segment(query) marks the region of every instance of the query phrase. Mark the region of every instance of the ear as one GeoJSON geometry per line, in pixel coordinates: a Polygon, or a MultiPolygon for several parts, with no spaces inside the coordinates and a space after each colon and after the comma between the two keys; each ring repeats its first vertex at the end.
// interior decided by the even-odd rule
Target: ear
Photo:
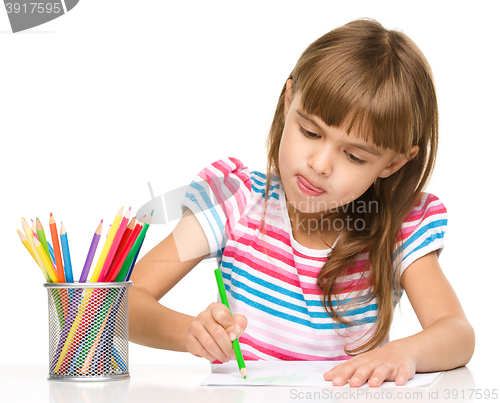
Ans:
{"type": "Polygon", "coordinates": [[[284,119],[286,122],[286,118],[293,98],[292,95],[292,91],[293,83],[292,79],[288,79],[286,83],[285,97],[284,102],[284,119]]]}
{"type": "Polygon", "coordinates": [[[400,154],[393,159],[381,173],[379,176],[381,178],[387,178],[400,169],[409,161],[415,157],[418,154],[419,148],[416,144],[411,149],[409,158],[402,154],[400,154]]]}

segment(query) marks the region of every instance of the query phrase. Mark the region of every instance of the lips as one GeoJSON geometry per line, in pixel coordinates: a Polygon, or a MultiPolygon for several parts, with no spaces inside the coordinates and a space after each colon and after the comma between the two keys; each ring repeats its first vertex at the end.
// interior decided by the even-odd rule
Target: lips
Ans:
{"type": "Polygon", "coordinates": [[[304,191],[309,194],[315,195],[319,195],[326,192],[323,189],[316,187],[313,185],[306,179],[300,175],[298,175],[297,178],[298,183],[300,188],[304,191]]]}

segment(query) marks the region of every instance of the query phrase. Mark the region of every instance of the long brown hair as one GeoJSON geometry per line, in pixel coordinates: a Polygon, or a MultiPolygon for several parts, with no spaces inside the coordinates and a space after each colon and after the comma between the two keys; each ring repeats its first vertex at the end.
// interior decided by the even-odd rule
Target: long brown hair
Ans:
{"type": "MultiPolygon", "coordinates": [[[[414,42],[401,32],[386,29],[374,20],[364,19],[354,21],[331,31],[315,41],[305,50],[288,78],[293,80],[292,96],[299,89],[302,93],[302,107],[307,113],[318,116],[328,125],[343,128],[365,138],[380,147],[391,149],[408,157],[412,146],[419,145],[419,153],[398,171],[387,178],[376,180],[356,202],[376,202],[378,207],[376,215],[366,209],[346,208],[336,213],[345,219],[362,219],[365,224],[362,231],[349,231],[345,225],[318,276],[317,282],[323,291],[323,304],[329,315],[338,322],[349,325],[343,314],[347,308],[337,296],[353,284],[340,287],[337,280],[346,275],[360,254],[368,251],[370,268],[368,278],[371,289],[370,299],[377,298],[379,312],[374,331],[366,343],[350,350],[345,348],[346,353],[352,355],[370,350],[381,344],[389,333],[394,307],[400,296],[399,268],[395,271],[394,252],[403,221],[417,202],[430,177],[435,164],[438,141],[438,117],[437,102],[431,70],[426,59],[414,42]],[[333,309],[332,296],[337,299],[338,307],[333,309]]],[[[280,175],[278,155],[284,124],[285,84],[281,92],[267,142],[268,154],[266,200],[267,205],[271,174],[280,175]]]]}

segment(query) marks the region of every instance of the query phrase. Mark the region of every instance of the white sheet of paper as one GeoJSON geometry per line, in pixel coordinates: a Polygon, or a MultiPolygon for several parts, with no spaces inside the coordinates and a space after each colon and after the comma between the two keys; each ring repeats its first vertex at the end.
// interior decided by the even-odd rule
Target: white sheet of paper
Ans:
{"type": "MultiPolygon", "coordinates": [[[[332,387],[332,382],[323,380],[323,374],[342,362],[308,361],[246,361],[247,375],[247,380],[244,379],[238,369],[237,362],[233,360],[227,363],[218,365],[213,365],[214,371],[201,384],[205,386],[238,386],[255,385],[282,386],[332,387]]],[[[430,388],[431,384],[437,379],[441,372],[417,374],[403,386],[398,386],[393,382],[386,382],[382,383],[381,388],[396,388],[400,387],[411,388],[416,388],[420,387],[430,388]]],[[[361,387],[369,387],[366,383],[361,387]]],[[[348,383],[342,387],[349,387],[348,383]]]]}

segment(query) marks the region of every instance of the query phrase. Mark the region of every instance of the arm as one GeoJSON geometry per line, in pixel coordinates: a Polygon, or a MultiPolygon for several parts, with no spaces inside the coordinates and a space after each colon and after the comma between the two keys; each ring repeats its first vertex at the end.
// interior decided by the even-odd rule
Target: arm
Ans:
{"type": "Polygon", "coordinates": [[[355,357],[325,373],[325,380],[333,380],[333,385],[343,385],[349,380],[350,386],[360,386],[367,381],[370,386],[378,386],[385,380],[395,381],[399,385],[403,385],[417,372],[428,372],[452,369],[466,364],[473,355],[475,341],[474,332],[465,315],[456,294],[440,268],[436,253],[432,252],[410,264],[401,277],[402,284],[424,330],[414,335],[387,343],[382,347],[355,357]]]}
{"type": "Polygon", "coordinates": [[[433,252],[416,261],[417,266],[410,265],[402,275],[402,283],[414,310],[424,330],[403,340],[415,347],[415,351],[417,363],[416,372],[422,372],[439,371],[453,369],[467,364],[473,355],[475,344],[475,336],[474,331],[467,319],[456,294],[439,266],[437,255],[433,252]]]}
{"type": "MultiPolygon", "coordinates": [[[[184,277],[187,273],[209,254],[209,247],[207,239],[200,224],[192,212],[188,209],[172,233],[148,253],[136,264],[131,279],[135,285],[129,290],[129,317],[130,321],[129,334],[130,341],[151,347],[176,351],[188,351],[194,355],[213,360],[227,361],[235,356],[230,343],[246,329],[246,318],[242,315],[231,316],[229,309],[221,303],[213,303],[195,318],[170,309],[157,302],[184,277]]],[[[216,283],[214,277],[214,289],[216,283]]]]}
{"type": "Polygon", "coordinates": [[[134,286],[130,288],[129,301],[129,314],[130,322],[129,335],[130,341],[151,347],[179,351],[187,351],[184,342],[184,337],[190,324],[195,318],[169,309],[157,302],[171,289],[194,267],[209,254],[208,242],[198,221],[191,211],[187,210],[172,233],[150,251],[137,263],[131,276],[134,286]]]}

